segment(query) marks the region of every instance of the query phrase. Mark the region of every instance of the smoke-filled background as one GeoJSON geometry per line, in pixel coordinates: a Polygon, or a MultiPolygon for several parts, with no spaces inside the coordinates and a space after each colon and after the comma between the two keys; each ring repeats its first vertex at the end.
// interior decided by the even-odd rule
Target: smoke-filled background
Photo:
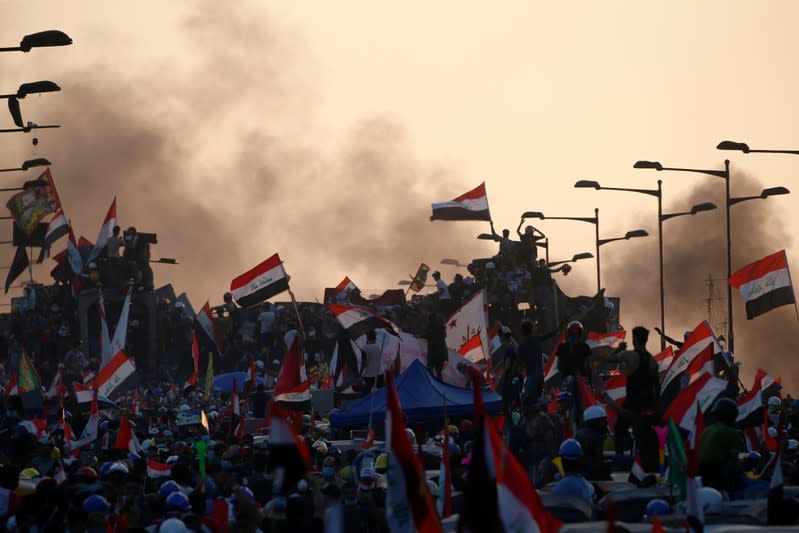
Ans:
{"type": "MultiPolygon", "coordinates": [[[[408,2],[395,9],[363,0],[328,3],[273,2],[108,3],[34,0],[0,4],[0,45],[13,45],[26,33],[57,27],[75,39],[70,47],[0,55],[0,93],[13,92],[20,83],[43,79],[55,80],[64,91],[21,100],[24,119],[64,126],[31,134],[0,134],[0,168],[35,157],[49,157],[65,210],[77,232],[93,241],[112,198],[117,196],[119,224],[159,234],[153,256],[176,257],[179,266],[155,265],[156,284],[171,282],[178,292],[187,291],[194,305],[220,301],[232,278],[279,251],[299,299],[312,300],[347,275],[364,289],[393,288],[424,260],[450,279],[457,270],[439,265],[441,258],[469,259],[494,254],[497,245],[474,239],[487,224],[429,222],[430,203],[453,198],[485,180],[497,230],[517,227],[519,214],[532,209],[553,216],[590,216],[596,206],[602,210],[601,238],[612,238],[642,226],[652,237],[602,246],[602,283],[609,295],[621,296],[624,326],[658,324],[657,255],[654,200],[645,196],[572,189],[576,179],[596,179],[606,186],[651,187],[662,177],[666,211],[679,211],[706,200],[722,206],[723,182],[717,178],[631,169],[636,159],[658,159],[671,166],[718,169],[726,156],[733,160],[733,196],[757,194],[764,187],[791,186],[799,159],[720,153],[713,148],[725,137],[768,148],[799,148],[795,132],[799,77],[790,66],[798,41],[791,22],[799,15],[799,5],[785,0],[764,9],[744,2],[672,2],[667,5],[632,5],[622,1],[545,6],[526,2],[468,6],[458,2],[408,2]]],[[[707,317],[705,277],[726,275],[722,210],[665,222],[667,332],[677,337],[707,317]]],[[[748,379],[759,365],[782,376],[789,387],[799,382],[786,340],[799,332],[795,312],[787,307],[746,323],[739,295],[735,295],[737,351],[748,379]]],[[[783,247],[793,260],[794,197],[787,196],[733,206],[734,269],[783,247]]],[[[582,223],[547,221],[534,224],[550,236],[553,261],[594,249],[593,229],[582,223]]],[[[571,295],[594,292],[594,262],[582,261],[560,284],[571,295]]],[[[10,185],[36,177],[29,173],[0,175],[10,185]]],[[[52,265],[34,266],[34,278],[45,281],[52,265]]],[[[11,119],[0,108],[0,127],[11,127],[11,119]]],[[[0,262],[10,264],[11,250],[4,250],[0,262]]],[[[715,309],[725,312],[725,301],[714,300],[715,309]]],[[[727,294],[722,280],[718,282],[718,296],[727,294]]]]}

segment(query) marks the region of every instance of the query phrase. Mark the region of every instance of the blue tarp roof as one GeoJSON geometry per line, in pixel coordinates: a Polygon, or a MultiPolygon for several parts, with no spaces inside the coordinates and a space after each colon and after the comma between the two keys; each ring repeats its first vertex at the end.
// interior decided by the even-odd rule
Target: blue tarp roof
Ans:
{"type": "MultiPolygon", "coordinates": [[[[444,417],[444,399],[446,398],[446,408],[448,417],[473,414],[473,390],[450,385],[435,378],[419,360],[415,360],[394,382],[403,412],[409,422],[417,422],[440,419],[444,417]]],[[[371,407],[373,423],[385,417],[387,394],[386,388],[382,387],[350,405],[346,409],[331,412],[330,417],[331,425],[335,427],[368,424],[371,407]]],[[[483,400],[488,414],[500,413],[502,409],[502,399],[498,393],[483,390],[483,400]]]]}

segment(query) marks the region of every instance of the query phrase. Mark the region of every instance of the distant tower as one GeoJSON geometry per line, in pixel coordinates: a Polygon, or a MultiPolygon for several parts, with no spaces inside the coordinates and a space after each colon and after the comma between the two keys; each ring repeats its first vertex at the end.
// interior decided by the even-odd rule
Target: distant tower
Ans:
{"type": "Polygon", "coordinates": [[[726,340],[727,334],[728,320],[726,314],[726,297],[722,296],[716,282],[723,281],[727,281],[723,278],[714,278],[709,273],[705,281],[707,286],[707,298],[705,299],[707,308],[707,319],[713,330],[718,335],[724,335],[726,340]],[[720,302],[722,305],[714,305],[714,302],[720,302]]]}

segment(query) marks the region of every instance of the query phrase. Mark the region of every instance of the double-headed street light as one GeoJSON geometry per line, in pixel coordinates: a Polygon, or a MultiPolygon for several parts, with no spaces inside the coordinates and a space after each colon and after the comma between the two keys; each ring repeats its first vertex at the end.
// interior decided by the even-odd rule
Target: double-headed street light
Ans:
{"type": "Polygon", "coordinates": [[[799,155],[799,150],[769,149],[752,149],[745,143],[726,140],[716,145],[718,150],[740,151],[743,153],[771,153],[780,154],[799,155]]]}
{"type": "Polygon", "coordinates": [[[449,258],[442,258],[439,264],[453,266],[461,268],[465,268],[469,266],[465,264],[463,264],[457,259],[449,258]]]}
{"type": "Polygon", "coordinates": [[[595,207],[595,213],[594,217],[556,217],[546,216],[540,212],[526,212],[522,214],[522,218],[535,218],[543,220],[570,220],[590,223],[595,226],[595,248],[597,287],[597,293],[601,292],[601,275],[600,246],[612,242],[619,240],[626,240],[649,235],[643,230],[635,230],[629,232],[623,237],[608,239],[600,239],[599,234],[599,209],[595,207]]]}
{"type": "MultiPolygon", "coordinates": [[[[659,280],[661,331],[665,331],[665,298],[664,283],[663,240],[662,221],[678,216],[691,214],[717,208],[714,204],[707,203],[698,205],[693,207],[690,212],[682,213],[676,213],[664,215],[662,211],[662,181],[658,180],[658,185],[657,189],[628,188],[601,186],[597,181],[585,180],[581,180],[575,183],[575,188],[591,188],[597,190],[606,190],[632,192],[646,195],[656,197],[658,201],[658,242],[659,256],[658,260],[659,268],[659,280]]],[[[665,348],[665,339],[661,336],[661,350],[665,348]]]]}
{"type": "MultiPolygon", "coordinates": [[[[788,189],[781,187],[775,187],[763,190],[760,195],[735,198],[730,198],[730,160],[724,160],[724,170],[706,169],[697,169],[673,167],[666,167],[656,161],[639,161],[634,164],[634,168],[641,169],[653,169],[659,171],[674,171],[696,173],[719,177],[725,180],[725,214],[726,236],[727,273],[727,280],[732,276],[731,253],[731,229],[730,206],[752,199],[764,199],[770,196],[780,195],[789,193],[788,189]]],[[[732,301],[732,286],[727,282],[727,300],[728,330],[727,335],[729,352],[734,353],[734,327],[732,301]]]]}
{"type": "Polygon", "coordinates": [[[562,260],[554,261],[548,264],[548,266],[554,266],[569,263],[573,263],[583,259],[589,259],[594,257],[593,253],[587,252],[580,253],[574,254],[572,258],[568,260],[562,260]]]}
{"type": "Polygon", "coordinates": [[[36,167],[43,166],[47,166],[51,165],[51,162],[45,158],[38,158],[30,160],[24,161],[20,167],[16,168],[6,168],[0,169],[0,172],[5,172],[26,171],[31,168],[36,167]]]}
{"type": "Polygon", "coordinates": [[[21,40],[19,46],[13,47],[0,47],[0,52],[11,52],[15,51],[28,52],[34,48],[51,47],[55,47],[71,45],[73,41],[67,34],[58,30],[49,30],[27,35],[21,40]]]}
{"type": "Polygon", "coordinates": [[[55,83],[48,80],[44,80],[40,81],[32,82],[21,84],[16,93],[4,94],[0,95],[0,99],[12,99],[10,98],[24,99],[27,95],[34,94],[38,94],[50,92],[58,92],[62,89],[55,83]]]}

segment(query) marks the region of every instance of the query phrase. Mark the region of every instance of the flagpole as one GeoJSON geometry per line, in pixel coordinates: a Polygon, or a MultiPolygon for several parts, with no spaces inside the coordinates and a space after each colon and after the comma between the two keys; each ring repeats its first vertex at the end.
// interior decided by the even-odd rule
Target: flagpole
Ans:
{"type": "Polygon", "coordinates": [[[298,325],[304,337],[305,337],[305,332],[301,317],[298,308],[297,302],[295,296],[289,285],[287,283],[288,289],[295,312],[298,321],[298,325]]]}
{"type": "MultiPolygon", "coordinates": [[[[797,306],[796,298],[794,293],[794,307],[797,319],[798,324],[799,322],[799,306],[797,306]]],[[[789,277],[789,281],[792,292],[793,292],[793,285],[792,278],[790,270],[790,268],[786,268],[789,277]]],[[[787,259],[787,255],[783,249],[784,260],[786,265],[788,264],[787,259]]]]}

